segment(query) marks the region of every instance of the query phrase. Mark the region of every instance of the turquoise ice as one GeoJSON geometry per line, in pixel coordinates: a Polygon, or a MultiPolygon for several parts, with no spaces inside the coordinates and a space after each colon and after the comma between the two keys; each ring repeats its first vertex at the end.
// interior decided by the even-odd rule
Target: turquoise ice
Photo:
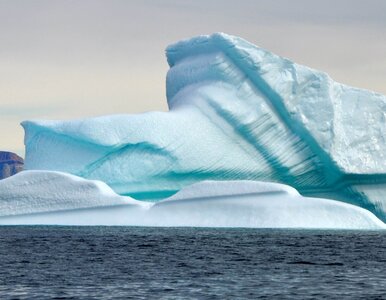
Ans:
{"type": "Polygon", "coordinates": [[[86,178],[104,181],[117,193],[138,199],[156,201],[171,195],[188,185],[203,180],[261,180],[278,182],[293,186],[303,195],[329,198],[351,203],[368,209],[385,222],[386,218],[386,97],[370,91],[354,88],[334,82],[327,74],[299,65],[239,38],[220,33],[207,36],[201,36],[177,43],[168,47],[166,52],[170,69],[167,76],[167,90],[168,112],[151,112],[134,115],[117,115],[70,121],[25,121],[26,169],[63,171],[86,178]]]}

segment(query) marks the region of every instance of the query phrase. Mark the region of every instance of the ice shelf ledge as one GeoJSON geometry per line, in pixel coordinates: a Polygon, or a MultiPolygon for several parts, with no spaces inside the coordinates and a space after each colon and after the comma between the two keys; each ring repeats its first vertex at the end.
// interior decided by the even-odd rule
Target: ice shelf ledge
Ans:
{"type": "Polygon", "coordinates": [[[24,171],[0,182],[0,224],[5,225],[19,224],[72,225],[109,225],[223,227],[282,228],[376,229],[384,229],[386,225],[368,211],[356,206],[332,200],[302,197],[296,190],[283,184],[249,181],[205,181],[188,186],[173,196],[157,203],[148,203],[117,195],[108,186],[101,182],[86,180],[66,173],[41,171],[24,171]]]}

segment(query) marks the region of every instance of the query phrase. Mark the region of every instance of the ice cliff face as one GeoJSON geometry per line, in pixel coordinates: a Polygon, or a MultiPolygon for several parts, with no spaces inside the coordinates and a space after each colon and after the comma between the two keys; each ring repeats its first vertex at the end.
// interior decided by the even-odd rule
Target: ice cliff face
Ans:
{"type": "Polygon", "coordinates": [[[159,199],[172,194],[189,184],[206,179],[219,180],[247,179],[252,180],[266,180],[285,183],[294,187],[303,194],[331,198],[349,202],[368,209],[386,221],[386,97],[376,93],[350,87],[334,82],[327,74],[299,65],[253,45],[242,39],[224,34],[213,34],[180,42],[167,48],[167,56],[170,67],[167,77],[167,99],[170,112],[152,112],[135,115],[118,115],[71,121],[25,121],[26,169],[61,170],[89,179],[103,180],[118,193],[141,199],[159,199]]]}

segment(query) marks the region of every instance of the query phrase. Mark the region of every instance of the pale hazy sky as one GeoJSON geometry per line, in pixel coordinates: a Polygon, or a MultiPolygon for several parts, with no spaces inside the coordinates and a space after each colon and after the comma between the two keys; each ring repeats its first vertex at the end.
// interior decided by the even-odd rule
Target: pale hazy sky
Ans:
{"type": "Polygon", "coordinates": [[[181,39],[220,31],[240,36],[264,48],[302,64],[328,72],[335,80],[348,84],[373,90],[386,94],[386,0],[239,0],[235,1],[223,0],[103,0],[0,0],[0,150],[9,150],[24,154],[23,132],[19,124],[21,120],[38,118],[57,119],[68,119],[116,113],[132,113],[150,110],[166,110],[165,87],[165,75],[168,68],[164,54],[165,46],[181,39]]]}

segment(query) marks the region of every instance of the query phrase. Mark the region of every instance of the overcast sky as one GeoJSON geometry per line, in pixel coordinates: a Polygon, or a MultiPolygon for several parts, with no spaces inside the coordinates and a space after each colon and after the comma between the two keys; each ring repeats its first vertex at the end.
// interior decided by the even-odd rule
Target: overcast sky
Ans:
{"type": "Polygon", "coordinates": [[[220,31],[240,36],[264,48],[302,64],[328,72],[337,81],[386,94],[386,1],[382,0],[239,0],[235,1],[221,0],[107,0],[103,1],[93,0],[0,0],[0,127],[1,131],[0,150],[9,150],[24,155],[23,132],[19,124],[21,120],[38,118],[59,119],[68,119],[115,113],[133,113],[151,110],[166,110],[165,87],[165,75],[168,68],[164,54],[165,46],[181,39],[220,31]]]}

